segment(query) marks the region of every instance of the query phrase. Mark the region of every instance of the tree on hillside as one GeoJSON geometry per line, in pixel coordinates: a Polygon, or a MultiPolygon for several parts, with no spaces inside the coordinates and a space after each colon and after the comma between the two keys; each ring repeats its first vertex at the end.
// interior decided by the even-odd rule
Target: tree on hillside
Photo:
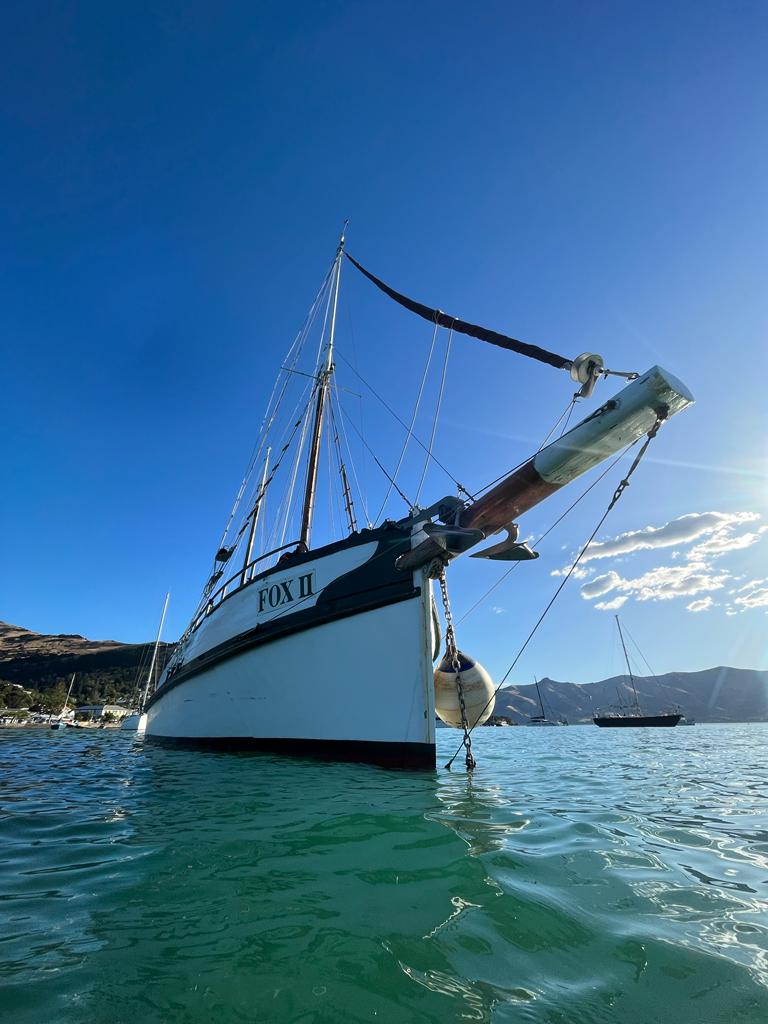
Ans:
{"type": "Polygon", "coordinates": [[[12,684],[0,682],[0,706],[9,709],[15,709],[28,708],[33,702],[33,694],[12,684]]]}

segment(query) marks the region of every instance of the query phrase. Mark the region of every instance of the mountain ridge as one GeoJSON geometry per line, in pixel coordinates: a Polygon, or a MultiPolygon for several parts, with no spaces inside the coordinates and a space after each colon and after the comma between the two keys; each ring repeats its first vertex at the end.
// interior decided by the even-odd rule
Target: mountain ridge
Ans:
{"type": "MultiPolygon", "coordinates": [[[[634,676],[639,702],[643,710],[652,714],[678,704],[686,716],[701,722],[768,722],[768,671],[717,666],[710,669],[687,672],[671,672],[656,676],[634,676]]],[[[596,711],[615,704],[631,705],[634,701],[634,695],[628,675],[620,675],[590,683],[573,683],[544,678],[539,681],[547,717],[555,721],[565,717],[570,723],[589,722],[596,711]]],[[[532,715],[541,714],[535,684],[517,685],[500,688],[494,714],[508,717],[520,724],[525,724],[532,715]]]]}
{"type": "MultiPolygon", "coordinates": [[[[90,640],[79,634],[42,634],[0,620],[0,707],[16,708],[26,706],[56,710],[62,705],[72,673],[77,673],[72,698],[79,703],[92,703],[130,701],[138,691],[138,679],[153,643],[129,644],[114,640],[90,640]]],[[[167,659],[174,644],[160,644],[161,664],[167,659]]]]}

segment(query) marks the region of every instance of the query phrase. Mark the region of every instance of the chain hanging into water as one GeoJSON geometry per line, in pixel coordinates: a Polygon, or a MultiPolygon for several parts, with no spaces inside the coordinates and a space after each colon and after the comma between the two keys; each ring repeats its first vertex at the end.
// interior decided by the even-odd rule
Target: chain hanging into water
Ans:
{"type": "MultiPolygon", "coordinates": [[[[546,606],[525,640],[499,684],[495,688],[492,696],[481,711],[476,721],[479,721],[485,711],[511,673],[570,578],[576,569],[610,513],[630,483],[630,479],[638,467],[651,442],[656,436],[661,426],[670,412],[665,405],[656,410],[656,420],[648,432],[646,438],[626,474],[617,487],[605,511],[546,606]]],[[[465,735],[462,743],[446,765],[448,769],[470,737],[465,735]]],[[[474,726],[469,729],[470,734],[474,726]]]]}
{"type": "MultiPolygon", "coordinates": [[[[441,564],[438,577],[440,586],[446,624],[446,650],[456,678],[456,682],[463,734],[462,744],[466,751],[465,761],[467,770],[471,772],[476,766],[472,751],[471,740],[471,732],[466,714],[466,709],[461,676],[461,661],[456,642],[451,608],[448,596],[445,572],[445,566],[441,564]]],[[[445,766],[450,770],[451,762],[445,766]]]]}

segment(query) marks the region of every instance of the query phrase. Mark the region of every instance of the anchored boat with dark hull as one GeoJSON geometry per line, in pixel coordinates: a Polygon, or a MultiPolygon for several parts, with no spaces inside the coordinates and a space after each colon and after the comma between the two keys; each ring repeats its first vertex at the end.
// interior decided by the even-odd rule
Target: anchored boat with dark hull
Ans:
{"type": "Polygon", "coordinates": [[[623,714],[618,712],[614,714],[596,715],[593,720],[595,725],[602,727],[616,728],[637,727],[674,727],[681,721],[682,713],[667,713],[656,715],[634,715],[630,713],[623,714]]]}
{"type": "Polygon", "coordinates": [[[619,617],[617,614],[615,619],[634,700],[630,705],[619,705],[602,712],[598,711],[593,718],[594,725],[605,728],[629,728],[674,727],[678,725],[683,717],[683,711],[679,708],[654,714],[647,714],[642,711],[635,681],[619,617]]]}
{"type": "MultiPolygon", "coordinates": [[[[476,498],[462,488],[424,508],[408,502],[400,519],[358,529],[354,492],[357,482],[334,365],[337,308],[344,247],[343,238],[305,324],[284,361],[263,422],[263,428],[196,611],[146,706],[146,738],[159,742],[256,749],[412,767],[435,766],[435,715],[467,731],[493,714],[494,686],[482,667],[456,648],[445,581],[451,560],[504,530],[507,537],[475,553],[477,557],[507,561],[535,559],[536,553],[517,540],[517,518],[586,471],[635,442],[693,401],[685,386],[657,366],[631,380],[622,392],[476,498]],[[347,519],[346,535],[314,548],[311,542],[323,437],[338,467],[340,507],[347,519]],[[298,360],[313,322],[322,323],[317,361],[309,374],[302,371],[298,360]],[[277,426],[288,384],[300,377],[307,381],[305,399],[277,426]],[[441,631],[432,589],[439,579],[446,617],[446,658],[434,669],[441,652],[441,631]],[[297,539],[286,544],[294,514],[299,526],[297,539]],[[303,480],[303,499],[293,501],[298,482],[303,480]],[[282,500],[275,500],[276,479],[284,488],[282,500]]],[[[445,315],[404,297],[356,264],[370,280],[403,306],[433,322],[433,329],[464,333],[568,371],[580,388],[575,397],[589,397],[599,377],[609,374],[599,356],[587,354],[572,360],[445,315]]],[[[388,479],[397,492],[398,467],[388,479]]]]}

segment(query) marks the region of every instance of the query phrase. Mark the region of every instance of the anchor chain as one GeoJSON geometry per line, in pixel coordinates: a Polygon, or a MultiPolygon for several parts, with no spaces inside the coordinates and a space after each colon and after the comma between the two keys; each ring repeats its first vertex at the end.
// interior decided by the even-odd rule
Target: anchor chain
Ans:
{"type": "MultiPolygon", "coordinates": [[[[466,708],[460,669],[461,663],[455,637],[452,613],[448,596],[445,572],[445,566],[441,564],[437,576],[440,586],[446,624],[446,650],[456,677],[456,682],[463,734],[462,742],[465,749],[465,762],[468,771],[472,771],[477,765],[472,752],[471,733],[466,713],[466,708]]],[[[446,767],[450,768],[450,762],[446,767]]]]}

